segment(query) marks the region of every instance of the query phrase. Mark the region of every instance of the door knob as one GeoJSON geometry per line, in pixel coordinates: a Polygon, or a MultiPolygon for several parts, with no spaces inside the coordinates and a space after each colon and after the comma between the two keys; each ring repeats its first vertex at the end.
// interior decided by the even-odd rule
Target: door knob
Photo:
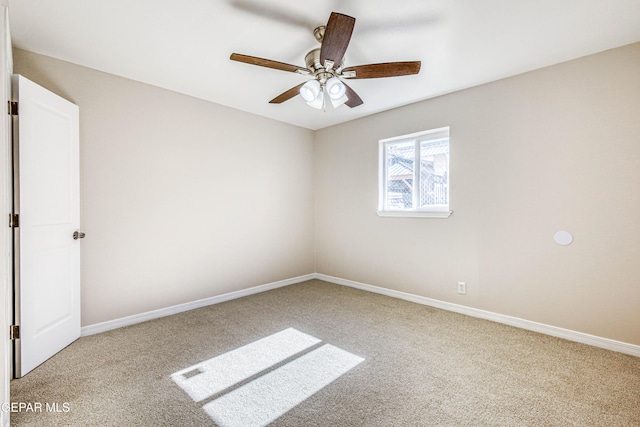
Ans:
{"type": "Polygon", "coordinates": [[[73,234],[73,239],[76,240],[85,238],[85,234],[86,233],[82,232],[75,231],[73,234]]]}

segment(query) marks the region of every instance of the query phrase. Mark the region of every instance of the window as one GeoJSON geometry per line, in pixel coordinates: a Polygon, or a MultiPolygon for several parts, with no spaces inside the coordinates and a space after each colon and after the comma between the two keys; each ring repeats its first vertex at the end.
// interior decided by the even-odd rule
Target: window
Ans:
{"type": "Polygon", "coordinates": [[[452,213],[449,208],[449,128],[446,127],[388,139],[380,140],[379,169],[379,201],[378,214],[382,216],[417,216],[446,218],[452,213]]]}

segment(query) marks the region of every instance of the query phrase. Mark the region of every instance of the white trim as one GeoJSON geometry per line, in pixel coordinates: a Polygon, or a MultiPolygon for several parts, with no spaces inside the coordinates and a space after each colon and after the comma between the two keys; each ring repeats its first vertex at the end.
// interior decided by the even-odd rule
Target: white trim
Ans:
{"type": "Polygon", "coordinates": [[[332,283],[359,289],[441,309],[512,326],[576,342],[635,356],[640,358],[640,346],[570,330],[510,316],[452,303],[371,285],[321,274],[315,274],[316,279],[332,283]]]}
{"type": "Polygon", "coordinates": [[[413,211],[409,210],[405,211],[382,211],[378,210],[377,215],[381,217],[413,217],[436,218],[448,218],[453,212],[452,210],[442,211],[413,211]]]}
{"type": "Polygon", "coordinates": [[[557,327],[523,319],[466,306],[421,296],[318,273],[309,274],[225,294],[126,317],[83,327],[81,331],[81,336],[87,336],[191,310],[267,291],[274,289],[315,279],[379,294],[474,317],[487,320],[568,340],[630,355],[640,357],[640,346],[557,327]]]}
{"type": "Polygon", "coordinates": [[[446,126],[442,127],[429,130],[416,132],[409,134],[403,135],[382,139],[379,141],[382,143],[395,142],[407,140],[415,140],[426,141],[436,139],[444,138],[448,138],[450,134],[450,126],[446,126]],[[426,136],[426,139],[421,137],[426,136]]]}
{"type": "Polygon", "coordinates": [[[81,336],[88,336],[122,327],[179,313],[247,296],[290,285],[314,279],[316,274],[309,274],[288,279],[283,280],[228,293],[177,305],[142,313],[87,326],[81,327],[81,336]]]}
{"type": "MultiPolygon", "coordinates": [[[[13,72],[13,62],[12,58],[8,0],[2,0],[0,4],[0,101],[4,106],[0,108],[1,115],[0,122],[0,206],[0,215],[5,218],[12,212],[13,192],[12,184],[13,162],[11,143],[12,119],[7,113],[7,101],[11,99],[11,76],[13,72]]],[[[0,263],[0,316],[1,341],[0,346],[0,403],[11,402],[10,389],[10,381],[12,377],[13,347],[13,342],[9,340],[8,331],[13,319],[13,230],[5,225],[0,233],[0,252],[2,256],[0,263]]],[[[0,411],[0,426],[9,427],[11,412],[7,411],[0,411]]]]}

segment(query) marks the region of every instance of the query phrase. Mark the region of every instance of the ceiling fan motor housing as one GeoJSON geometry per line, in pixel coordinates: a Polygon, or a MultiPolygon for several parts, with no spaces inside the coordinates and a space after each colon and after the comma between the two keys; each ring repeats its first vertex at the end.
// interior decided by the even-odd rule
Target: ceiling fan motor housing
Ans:
{"type": "Polygon", "coordinates": [[[328,71],[320,61],[320,48],[316,48],[308,53],[305,57],[305,62],[306,66],[312,73],[316,79],[320,81],[321,84],[324,84],[329,78],[333,77],[340,76],[340,71],[344,64],[344,58],[341,62],[337,68],[335,65],[328,71]]]}

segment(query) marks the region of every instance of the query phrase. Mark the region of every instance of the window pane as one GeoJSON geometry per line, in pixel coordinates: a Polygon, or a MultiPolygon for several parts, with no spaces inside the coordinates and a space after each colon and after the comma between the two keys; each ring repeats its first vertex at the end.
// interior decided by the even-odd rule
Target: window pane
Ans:
{"type": "Polygon", "coordinates": [[[447,137],[442,139],[432,140],[420,143],[420,176],[419,207],[425,207],[437,205],[448,205],[449,197],[449,142],[447,137]]]}
{"type": "Polygon", "coordinates": [[[413,209],[413,182],[414,170],[415,148],[415,141],[386,145],[386,175],[385,179],[386,183],[386,191],[385,198],[386,202],[385,209],[396,210],[409,209],[413,209]]]}
{"type": "Polygon", "coordinates": [[[378,215],[393,217],[420,217],[447,218],[452,212],[449,208],[450,169],[449,164],[449,126],[435,129],[379,140],[379,160],[378,215]]]}

